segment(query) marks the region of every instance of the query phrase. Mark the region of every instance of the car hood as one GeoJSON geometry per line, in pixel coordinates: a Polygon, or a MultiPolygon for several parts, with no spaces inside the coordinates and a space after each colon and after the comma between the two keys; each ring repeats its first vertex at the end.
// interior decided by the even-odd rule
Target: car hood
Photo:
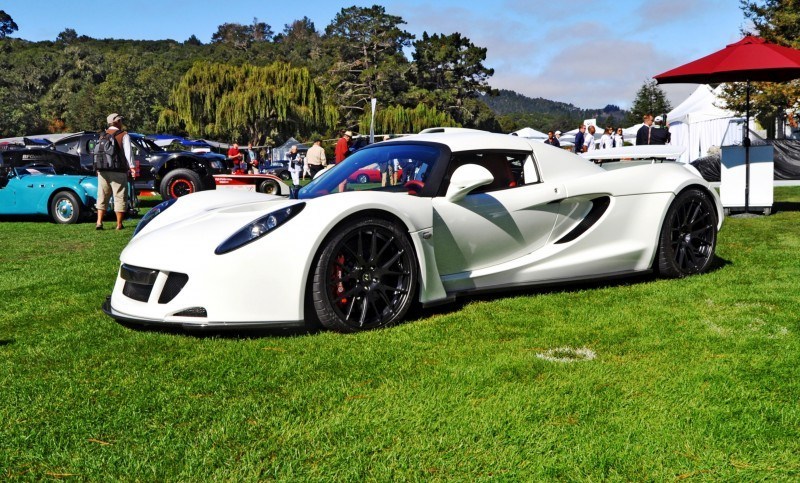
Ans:
{"type": "Polygon", "coordinates": [[[290,200],[284,197],[259,193],[230,190],[211,190],[197,192],[177,199],[174,204],[157,216],[134,237],[143,237],[150,233],[167,227],[171,230],[180,229],[202,222],[224,231],[223,236],[230,236],[232,229],[238,229],[250,222],[276,209],[298,203],[298,200],[290,200]]]}

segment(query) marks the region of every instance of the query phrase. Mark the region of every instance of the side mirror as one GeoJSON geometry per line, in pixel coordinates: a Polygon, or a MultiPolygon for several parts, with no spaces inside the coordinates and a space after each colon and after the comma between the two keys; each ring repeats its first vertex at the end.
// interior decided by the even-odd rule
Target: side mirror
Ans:
{"type": "Polygon", "coordinates": [[[445,197],[449,202],[457,202],[463,199],[465,196],[478,187],[490,184],[494,179],[492,174],[486,168],[476,164],[466,164],[456,169],[452,175],[450,181],[445,197]]]}

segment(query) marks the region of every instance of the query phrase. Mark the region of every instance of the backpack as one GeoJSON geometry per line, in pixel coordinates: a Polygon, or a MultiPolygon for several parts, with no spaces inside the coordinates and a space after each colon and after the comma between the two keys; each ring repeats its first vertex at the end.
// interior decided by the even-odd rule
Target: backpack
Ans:
{"type": "Polygon", "coordinates": [[[120,153],[121,149],[115,135],[122,131],[115,131],[114,133],[102,132],[92,151],[93,157],[93,162],[95,170],[127,171],[127,163],[123,163],[120,153]]]}

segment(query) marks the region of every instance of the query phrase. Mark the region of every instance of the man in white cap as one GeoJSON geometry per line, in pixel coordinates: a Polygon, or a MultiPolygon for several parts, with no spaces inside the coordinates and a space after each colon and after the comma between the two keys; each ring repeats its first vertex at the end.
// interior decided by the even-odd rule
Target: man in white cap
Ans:
{"type": "Polygon", "coordinates": [[[106,133],[114,138],[119,149],[117,153],[119,168],[98,169],[97,217],[96,230],[103,230],[103,220],[110,197],[114,196],[114,209],[116,217],[116,229],[121,231],[124,227],[122,223],[127,205],[128,174],[135,177],[135,166],[132,154],[130,138],[127,132],[122,130],[122,116],[116,113],[107,115],[107,122],[109,126],[106,133]]]}
{"type": "Polygon", "coordinates": [[[671,136],[667,128],[663,127],[663,117],[659,115],[655,117],[654,122],[655,125],[652,128],[650,138],[650,144],[655,145],[662,145],[669,144],[671,136]]]}

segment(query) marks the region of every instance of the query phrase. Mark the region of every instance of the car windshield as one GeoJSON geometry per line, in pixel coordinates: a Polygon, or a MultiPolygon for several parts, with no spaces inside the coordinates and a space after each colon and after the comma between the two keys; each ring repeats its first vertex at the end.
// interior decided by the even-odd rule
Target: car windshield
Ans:
{"type": "Polygon", "coordinates": [[[131,137],[134,141],[139,143],[144,149],[151,151],[160,152],[165,150],[159,146],[149,139],[141,137],[131,137]]]}
{"type": "Polygon", "coordinates": [[[344,191],[375,190],[403,193],[417,194],[421,191],[441,154],[441,148],[430,145],[421,145],[406,143],[386,143],[360,150],[335,166],[323,172],[310,183],[299,191],[299,199],[307,199],[344,191]]]}

